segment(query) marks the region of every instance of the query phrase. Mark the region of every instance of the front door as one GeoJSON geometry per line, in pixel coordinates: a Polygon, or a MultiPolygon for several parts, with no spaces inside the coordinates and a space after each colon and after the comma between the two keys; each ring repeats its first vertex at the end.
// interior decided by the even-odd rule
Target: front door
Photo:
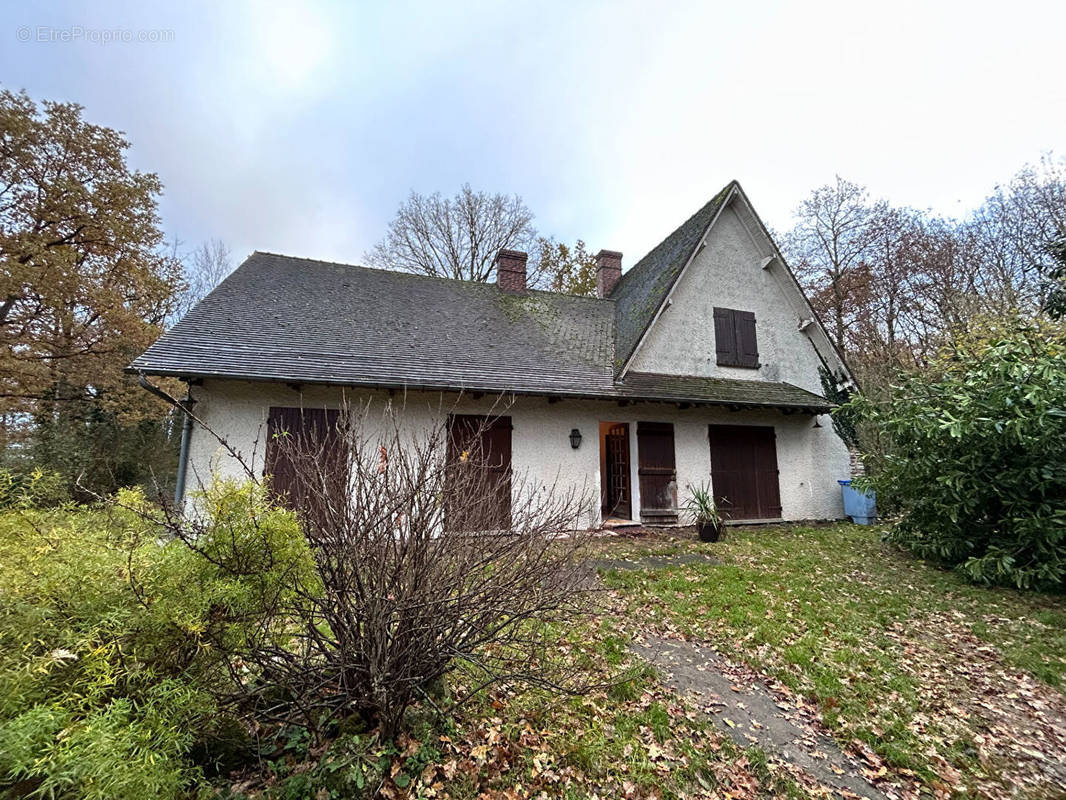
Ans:
{"type": "Polygon", "coordinates": [[[726,519],[745,520],[780,519],[782,515],[774,427],[764,426],[711,425],[709,430],[712,480],[715,500],[726,519]]]}
{"type": "Polygon", "coordinates": [[[632,506],[630,495],[629,428],[627,423],[612,424],[604,437],[606,471],[606,482],[604,502],[602,510],[604,518],[615,517],[628,520],[632,518],[632,506]]]}
{"type": "Polygon", "coordinates": [[[449,417],[448,463],[449,472],[445,527],[452,531],[507,530],[511,525],[511,439],[512,427],[510,417],[492,417],[456,414],[449,417]]]}
{"type": "Polygon", "coordinates": [[[677,521],[677,490],[673,427],[672,423],[639,422],[637,427],[638,449],[638,466],[641,521],[652,524],[669,524],[677,521]]]}

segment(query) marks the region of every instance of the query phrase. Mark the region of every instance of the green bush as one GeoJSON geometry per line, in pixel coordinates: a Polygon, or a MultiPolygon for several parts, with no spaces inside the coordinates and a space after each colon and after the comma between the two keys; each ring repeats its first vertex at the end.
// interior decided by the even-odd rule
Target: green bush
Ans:
{"type": "Polygon", "coordinates": [[[0,513],[0,694],[0,792],[63,798],[173,797],[200,782],[200,772],[188,757],[194,746],[203,751],[201,732],[220,728],[216,698],[232,688],[233,662],[239,658],[242,642],[258,628],[272,599],[285,592],[292,576],[310,570],[311,557],[292,514],[270,509],[260,489],[224,484],[213,488],[203,500],[209,515],[195,545],[167,540],[161,518],[139,492],[121,491],[115,505],[106,509],[16,510],[0,513]]]}
{"type": "Polygon", "coordinates": [[[877,474],[867,481],[884,499],[898,504],[904,515],[888,537],[919,555],[958,568],[977,583],[1013,584],[1021,588],[1052,588],[1066,586],[1066,340],[1060,328],[1018,323],[1002,330],[992,326],[982,337],[960,342],[927,370],[904,380],[883,404],[859,398],[848,404],[886,432],[892,443],[877,474]]]}
{"type": "Polygon", "coordinates": [[[57,472],[39,469],[21,470],[2,468],[0,472],[0,509],[15,508],[54,508],[70,501],[65,479],[57,472]]]}

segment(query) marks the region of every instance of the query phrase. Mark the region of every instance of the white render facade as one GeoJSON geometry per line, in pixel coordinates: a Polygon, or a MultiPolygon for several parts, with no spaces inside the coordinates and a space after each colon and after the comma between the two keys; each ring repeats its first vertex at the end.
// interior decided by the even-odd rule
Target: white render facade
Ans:
{"type": "MultiPolygon", "coordinates": [[[[684,504],[687,486],[712,482],[709,426],[715,424],[773,426],[776,435],[782,520],[814,520],[842,518],[843,509],[838,479],[849,478],[849,453],[834,432],[828,416],[786,415],[774,410],[740,411],[712,408],[680,409],[670,404],[642,403],[622,406],[610,401],[564,400],[553,402],[537,397],[483,397],[477,400],[462,395],[420,392],[394,393],[325,386],[291,388],[285,385],[210,379],[193,390],[196,414],[212,430],[220,433],[258,475],[264,470],[268,412],[271,407],[360,408],[369,403],[370,409],[384,411],[388,403],[401,412],[413,435],[446,422],[448,413],[508,415],[512,423],[512,466],[516,477],[562,491],[573,490],[578,494],[601,493],[603,479],[598,431],[600,422],[628,422],[633,432],[640,421],[673,423],[679,504],[684,504]],[[575,427],[583,436],[577,449],[572,447],[568,436],[575,427]]],[[[189,491],[220,476],[241,480],[243,469],[209,431],[194,427],[189,452],[189,491]]],[[[636,435],[630,435],[634,519],[641,518],[636,435]]],[[[594,504],[587,523],[594,528],[602,522],[598,504],[594,504]]]]}
{"type": "MultiPolygon", "coordinates": [[[[743,386],[748,398],[743,402],[710,399],[615,397],[596,399],[597,391],[575,378],[573,385],[534,391],[528,387],[474,386],[462,392],[428,388],[418,379],[375,381],[376,388],[263,374],[251,380],[232,375],[214,375],[212,369],[160,369],[154,373],[188,377],[196,416],[235,449],[258,475],[264,471],[271,408],[336,409],[369,405],[372,414],[391,405],[413,434],[447,423],[449,414],[490,414],[510,417],[511,471],[518,480],[599,497],[588,516],[588,526],[598,526],[608,514],[604,423],[613,423],[627,438],[628,518],[646,521],[653,505],[642,497],[638,432],[647,422],[667,426],[672,432],[674,505],[683,506],[690,486],[711,484],[717,495],[720,472],[712,458],[712,440],[728,427],[735,439],[741,426],[768,437],[776,460],[778,503],[773,514],[739,515],[741,521],[836,519],[844,516],[838,480],[850,478],[849,450],[835,432],[824,406],[814,409],[784,402],[758,407],[758,382],[775,391],[784,385],[814,397],[822,392],[820,368],[850,382],[848,370],[739,186],[733,183],[723,191],[683,261],[675,261],[677,272],[632,349],[616,358],[615,384],[623,388],[636,377],[722,379],[723,387],[743,386]],[[758,357],[745,366],[723,365],[715,310],[732,309],[753,318],[758,357]],[[582,435],[579,446],[573,448],[570,435],[576,430],[582,435]]],[[[208,430],[193,428],[188,450],[189,490],[220,476],[241,477],[242,469],[208,430]]],[[[607,303],[618,277],[605,270],[600,284],[607,303]]]]}

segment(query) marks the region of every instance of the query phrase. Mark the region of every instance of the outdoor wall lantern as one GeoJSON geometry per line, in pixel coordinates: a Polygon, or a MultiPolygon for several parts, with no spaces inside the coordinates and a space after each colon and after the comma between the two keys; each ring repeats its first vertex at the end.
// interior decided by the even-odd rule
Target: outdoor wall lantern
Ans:
{"type": "Polygon", "coordinates": [[[576,427],[570,433],[569,440],[573,449],[578,449],[580,445],[582,440],[582,436],[580,432],[576,427]]]}

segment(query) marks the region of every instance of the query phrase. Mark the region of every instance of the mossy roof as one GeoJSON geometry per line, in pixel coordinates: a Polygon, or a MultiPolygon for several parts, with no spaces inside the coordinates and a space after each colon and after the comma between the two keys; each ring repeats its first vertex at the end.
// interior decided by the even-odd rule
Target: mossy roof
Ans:
{"type": "Polygon", "coordinates": [[[474,283],[256,252],[128,368],[132,371],[189,378],[219,378],[377,387],[511,393],[570,397],[794,408],[818,412],[832,407],[825,399],[785,383],[632,373],[616,381],[620,357],[628,357],[727,196],[732,183],[623,276],[610,298],[599,299],[536,291],[521,295],[505,294],[494,284],[474,283]]]}

